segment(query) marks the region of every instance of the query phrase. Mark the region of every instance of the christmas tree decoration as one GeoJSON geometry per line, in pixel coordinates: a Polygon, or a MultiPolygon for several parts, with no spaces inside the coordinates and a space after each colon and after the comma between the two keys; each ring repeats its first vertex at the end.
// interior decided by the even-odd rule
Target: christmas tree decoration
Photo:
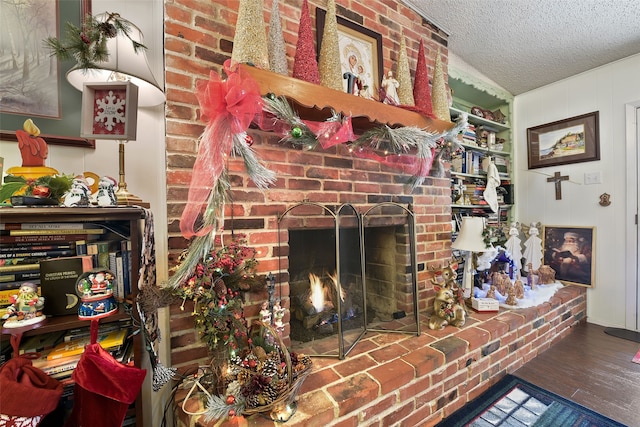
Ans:
{"type": "Polygon", "coordinates": [[[338,40],[338,33],[335,0],[328,0],[326,17],[320,50],[319,63],[318,65],[321,85],[335,90],[342,91],[343,89],[342,69],[340,61],[340,50],[338,40]]]}
{"type": "Polygon", "coordinates": [[[434,71],[434,75],[432,93],[432,103],[433,113],[439,120],[449,121],[451,120],[447,91],[440,50],[438,51],[435,62],[434,71]]]}
{"type": "Polygon", "coordinates": [[[413,106],[415,105],[413,93],[413,89],[410,72],[408,56],[407,55],[405,38],[403,33],[401,33],[401,37],[398,62],[397,77],[399,82],[399,86],[397,91],[401,105],[413,106]]]}
{"type": "Polygon", "coordinates": [[[264,69],[269,69],[269,61],[267,43],[267,38],[263,23],[264,23],[263,0],[241,0],[239,5],[238,16],[231,60],[233,65],[243,63],[249,63],[264,69]]]}
{"type": "Polygon", "coordinates": [[[283,75],[288,75],[288,65],[286,55],[286,51],[279,9],[279,0],[274,0],[273,3],[269,26],[268,41],[269,67],[271,71],[283,75]]]}
{"type": "Polygon", "coordinates": [[[422,38],[420,41],[413,92],[415,105],[424,115],[431,116],[433,115],[432,108],[432,100],[427,67],[424,49],[424,42],[422,38]]]}
{"type": "Polygon", "coordinates": [[[293,72],[292,76],[310,83],[320,84],[318,65],[316,58],[317,52],[313,40],[314,40],[308,3],[308,0],[303,0],[298,36],[298,41],[296,47],[296,51],[294,59],[293,72]]]}

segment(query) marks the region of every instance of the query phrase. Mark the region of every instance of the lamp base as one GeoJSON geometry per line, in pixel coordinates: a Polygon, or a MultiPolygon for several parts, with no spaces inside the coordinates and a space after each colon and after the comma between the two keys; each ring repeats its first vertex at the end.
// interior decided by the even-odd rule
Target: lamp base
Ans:
{"type": "Polygon", "coordinates": [[[146,208],[150,208],[150,203],[142,201],[142,199],[135,195],[131,193],[125,188],[122,188],[115,192],[118,206],[140,206],[146,208]]]}

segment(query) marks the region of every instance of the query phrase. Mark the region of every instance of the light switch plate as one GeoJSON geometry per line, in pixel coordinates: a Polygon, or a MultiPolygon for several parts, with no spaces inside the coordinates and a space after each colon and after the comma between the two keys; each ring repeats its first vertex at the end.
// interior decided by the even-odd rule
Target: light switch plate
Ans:
{"type": "Polygon", "coordinates": [[[597,172],[588,172],[584,174],[584,185],[600,184],[602,183],[601,179],[601,175],[599,171],[597,172]]]}

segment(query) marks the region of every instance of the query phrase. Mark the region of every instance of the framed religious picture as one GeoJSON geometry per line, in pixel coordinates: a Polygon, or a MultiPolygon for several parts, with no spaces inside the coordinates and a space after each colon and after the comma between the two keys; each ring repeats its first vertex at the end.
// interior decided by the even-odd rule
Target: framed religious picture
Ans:
{"type": "Polygon", "coordinates": [[[0,52],[0,62],[14,65],[3,70],[0,81],[0,139],[17,141],[16,130],[21,130],[26,119],[32,118],[42,132],[40,136],[49,144],[95,148],[95,141],[80,137],[81,93],[67,82],[65,75],[76,61],[59,61],[45,45],[42,41],[50,37],[60,38],[64,36],[67,23],[80,26],[83,17],[91,13],[91,0],[75,0],[26,2],[19,0],[7,0],[0,2],[0,15],[4,18],[0,30],[0,40],[11,40],[11,46],[19,46],[20,54],[15,56],[14,49],[4,47],[0,52]]]}
{"type": "Polygon", "coordinates": [[[594,252],[595,240],[595,227],[546,226],[545,226],[543,232],[543,263],[552,267],[556,273],[556,280],[568,284],[593,287],[595,274],[594,267],[595,256],[594,252]]]}
{"type": "Polygon", "coordinates": [[[533,127],[527,129],[528,159],[528,169],[600,160],[599,139],[599,111],[586,114],[565,119],[546,124],[533,127]]]}
{"type": "MultiPolygon", "coordinates": [[[[343,79],[345,92],[350,92],[370,99],[377,96],[377,92],[383,73],[382,38],[380,34],[341,17],[337,15],[338,39],[340,60],[343,76],[349,73],[359,80],[359,84],[350,86],[347,78],[343,79]],[[361,93],[355,93],[356,89],[361,93]]],[[[318,52],[320,52],[326,17],[326,11],[316,7],[316,23],[318,52]]]]}

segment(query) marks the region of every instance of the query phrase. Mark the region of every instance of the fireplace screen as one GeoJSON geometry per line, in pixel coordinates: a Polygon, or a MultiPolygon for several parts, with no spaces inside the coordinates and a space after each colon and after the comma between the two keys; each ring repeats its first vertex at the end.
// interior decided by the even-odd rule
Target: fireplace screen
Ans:
{"type": "Polygon", "coordinates": [[[414,218],[411,210],[394,203],[379,204],[360,214],[352,205],[346,204],[333,208],[305,201],[288,209],[279,219],[279,237],[284,240],[279,243],[281,279],[288,277],[288,285],[280,282],[279,291],[281,299],[288,296],[290,303],[290,327],[291,349],[315,356],[326,356],[344,358],[367,331],[420,333],[417,306],[414,218]],[[288,295],[281,295],[284,289],[288,289],[288,295]]]}

